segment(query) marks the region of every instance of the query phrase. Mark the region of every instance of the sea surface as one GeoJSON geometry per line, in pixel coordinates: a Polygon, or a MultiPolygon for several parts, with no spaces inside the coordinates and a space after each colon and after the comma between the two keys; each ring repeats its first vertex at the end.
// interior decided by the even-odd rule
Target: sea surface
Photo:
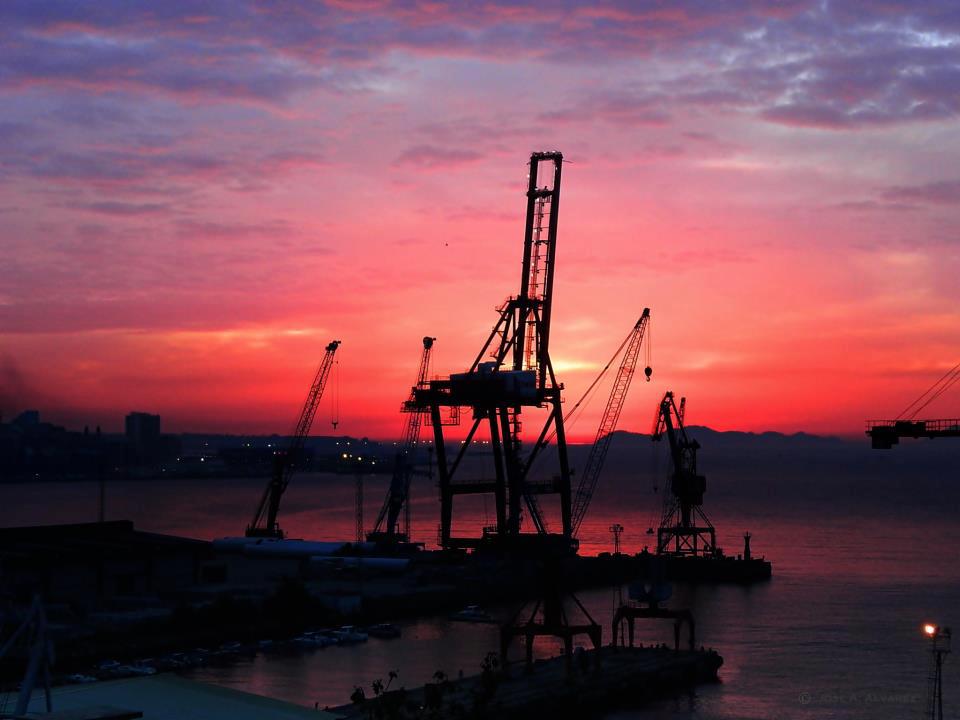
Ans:
{"type": "MultiPolygon", "coordinates": [[[[697,620],[698,643],[718,649],[724,659],[720,683],[650,705],[609,714],[607,718],[872,718],[923,718],[930,665],[929,647],[919,628],[927,620],[960,627],[960,462],[935,471],[903,462],[867,468],[844,462],[796,463],[780,459],[738,474],[735,463],[724,463],[710,476],[705,506],[728,553],[741,552],[743,531],[753,533],[753,552],[773,561],[774,579],[751,587],[675,585],[669,606],[691,608],[697,620]]],[[[299,654],[265,654],[230,666],[195,669],[190,677],[311,706],[346,704],[354,687],[398,671],[397,685],[418,686],[441,670],[452,676],[477,672],[485,654],[498,649],[495,626],[457,623],[436,615],[402,623],[403,638],[299,654]]],[[[107,488],[107,519],[132,519],[139,529],[207,538],[242,534],[265,482],[259,479],[182,479],[162,481],[111,481],[107,488]]],[[[591,554],[612,549],[610,524],[623,524],[623,551],[636,552],[651,541],[645,530],[657,523],[661,491],[649,468],[614,462],[581,533],[582,552],[591,554]]],[[[296,478],[284,500],[282,523],[292,537],[352,540],[357,480],[345,475],[305,475],[296,478]]],[[[98,487],[89,481],[0,485],[0,504],[6,525],[88,521],[97,518],[98,487]]],[[[431,483],[423,477],[414,488],[414,538],[433,546],[437,535],[438,505],[431,483]]],[[[580,598],[608,636],[616,588],[580,592],[580,598]]],[[[946,717],[960,718],[960,657],[949,656],[945,670],[946,717]]],[[[363,477],[364,514],[368,528],[381,504],[388,478],[383,475],[363,477]]],[[[464,533],[489,522],[493,507],[477,501],[459,510],[464,533]]],[[[670,642],[670,623],[638,625],[639,642],[670,642]]],[[[545,641],[537,654],[552,655],[558,648],[545,641]]],[[[503,617],[517,608],[505,606],[489,609],[503,617]]]]}

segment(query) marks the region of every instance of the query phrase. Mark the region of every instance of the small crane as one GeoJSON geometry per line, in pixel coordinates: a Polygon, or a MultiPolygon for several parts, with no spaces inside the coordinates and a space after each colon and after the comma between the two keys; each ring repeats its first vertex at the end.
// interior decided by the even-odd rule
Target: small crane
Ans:
{"type": "Polygon", "coordinates": [[[717,553],[715,530],[702,508],[706,484],[706,477],[697,473],[696,454],[700,446],[697,441],[689,438],[684,425],[685,409],[685,397],[681,399],[678,407],[673,391],[667,391],[658,407],[651,435],[652,441],[659,441],[666,433],[670,446],[673,470],[671,475],[670,494],[665,494],[662,518],[658,531],[657,554],[666,555],[713,556],[717,553]]]}
{"type": "Polygon", "coordinates": [[[325,354],[318,369],[304,404],[294,432],[286,450],[276,452],[274,456],[274,468],[272,477],[265,489],[251,523],[246,530],[246,537],[284,538],[284,534],[277,521],[280,501],[294,473],[315,416],[334,362],[334,356],[340,344],[338,339],[327,344],[325,354]]]}
{"type": "Polygon", "coordinates": [[[373,530],[368,536],[368,540],[409,541],[409,506],[411,482],[413,474],[415,457],[424,415],[416,406],[413,393],[416,389],[426,386],[432,350],[436,338],[426,336],[422,338],[423,348],[416,382],[407,401],[403,404],[401,411],[408,414],[405,429],[403,443],[396,454],[393,472],[387,495],[379,513],[373,530]],[[407,509],[404,532],[400,531],[399,523],[401,511],[407,509]]]}

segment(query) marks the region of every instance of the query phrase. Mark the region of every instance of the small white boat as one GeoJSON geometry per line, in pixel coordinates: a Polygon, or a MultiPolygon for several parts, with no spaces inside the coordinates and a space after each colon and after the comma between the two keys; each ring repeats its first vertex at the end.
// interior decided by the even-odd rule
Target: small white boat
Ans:
{"type": "Polygon", "coordinates": [[[451,620],[468,622],[485,623],[493,623],[494,620],[490,614],[485,611],[478,605],[470,605],[465,608],[449,616],[451,620]]]}
{"type": "Polygon", "coordinates": [[[77,673],[69,675],[65,678],[68,683],[77,684],[86,684],[98,682],[98,678],[90,675],[77,673]]]}
{"type": "Polygon", "coordinates": [[[325,636],[311,633],[306,633],[292,639],[292,643],[296,646],[307,649],[315,649],[325,647],[334,642],[325,636]]]}
{"type": "Polygon", "coordinates": [[[381,623],[369,627],[367,630],[367,634],[373,637],[381,639],[392,639],[401,637],[401,630],[399,626],[389,623],[381,623]]]}
{"type": "Polygon", "coordinates": [[[118,674],[128,677],[145,676],[155,675],[158,670],[154,667],[146,665],[121,665],[117,670],[118,674]]]}
{"type": "Polygon", "coordinates": [[[360,631],[352,625],[347,625],[335,630],[331,633],[334,639],[340,644],[352,644],[364,642],[368,641],[368,634],[360,631]]]}

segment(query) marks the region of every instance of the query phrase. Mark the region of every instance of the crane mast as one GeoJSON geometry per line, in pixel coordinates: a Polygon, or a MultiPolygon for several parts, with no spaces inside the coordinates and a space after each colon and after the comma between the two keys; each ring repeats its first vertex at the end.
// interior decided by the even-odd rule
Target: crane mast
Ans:
{"type": "Polygon", "coordinates": [[[658,533],[657,553],[663,555],[688,556],[712,556],[717,552],[714,528],[702,509],[703,497],[706,487],[705,477],[697,473],[696,454],[700,446],[698,442],[689,438],[684,425],[685,397],[677,406],[673,391],[667,391],[658,407],[651,436],[652,441],[659,441],[665,433],[669,441],[672,463],[670,494],[665,495],[663,512],[658,533]]]}
{"type": "MultiPolygon", "coordinates": [[[[430,413],[441,498],[441,545],[446,548],[476,548],[486,537],[510,545],[529,540],[521,535],[522,503],[529,492],[559,494],[562,535],[556,545],[567,547],[572,539],[570,474],[561,408],[562,385],[556,379],[549,351],[561,177],[563,157],[559,151],[537,152],[530,155],[520,292],[500,305],[498,320],[467,371],[431,381],[415,393],[415,406],[430,413]],[[471,494],[493,494],[496,513],[496,527],[485,529],[483,538],[452,537],[454,497],[471,494]],[[457,482],[457,471],[480,427],[488,426],[495,479],[457,482]],[[464,441],[451,460],[447,459],[440,412],[444,409],[471,408],[473,421],[464,441]],[[553,481],[530,487],[525,476],[533,458],[546,447],[551,428],[555,434],[559,474],[553,481]],[[541,408],[548,411],[544,425],[526,457],[523,457],[520,435],[523,408],[541,408]]],[[[537,542],[543,540],[542,524],[538,524],[537,542]]]]}
{"type": "Polygon", "coordinates": [[[334,340],[328,344],[323,358],[312,383],[289,444],[285,451],[277,452],[274,456],[274,467],[272,477],[265,489],[252,520],[246,531],[246,537],[264,537],[283,538],[284,534],[279,525],[277,519],[281,499],[296,469],[296,463],[300,460],[305,442],[310,430],[334,362],[334,356],[340,344],[340,340],[334,340]]]}
{"type": "Polygon", "coordinates": [[[384,503],[379,513],[373,530],[368,536],[368,540],[398,540],[409,541],[409,519],[405,524],[404,533],[400,531],[399,523],[401,511],[405,509],[409,510],[410,489],[415,463],[415,456],[419,440],[424,413],[414,405],[414,391],[426,385],[432,349],[436,338],[425,336],[423,340],[423,348],[416,382],[409,397],[402,406],[402,412],[408,414],[402,445],[396,455],[392,477],[384,503]]]}
{"type": "MultiPolygon", "coordinates": [[[[599,477],[631,383],[650,316],[649,308],[645,308],[632,330],[597,432],[578,485],[572,508],[572,532],[576,535],[589,507],[598,483],[599,477]]],[[[648,365],[644,370],[648,381],[652,372],[648,365]]]]}

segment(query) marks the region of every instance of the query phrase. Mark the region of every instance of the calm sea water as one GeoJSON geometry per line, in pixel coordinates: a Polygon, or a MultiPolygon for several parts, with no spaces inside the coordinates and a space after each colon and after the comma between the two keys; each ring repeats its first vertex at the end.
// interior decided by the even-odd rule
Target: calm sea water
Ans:
{"type": "MultiPolygon", "coordinates": [[[[768,480],[761,473],[738,486],[730,470],[713,473],[707,506],[727,552],[739,552],[744,529],[752,531],[754,552],[774,561],[774,580],[754,587],[676,585],[670,605],[690,608],[697,618],[698,640],[719,650],[725,659],[720,684],[636,710],[613,713],[609,718],[922,718],[929,667],[928,646],[920,634],[920,623],[932,620],[960,627],[960,506],[956,467],[947,481],[902,469],[866,477],[843,468],[819,468],[813,476],[793,466],[768,480]]],[[[451,675],[476,672],[484,655],[498,647],[495,627],[448,622],[444,617],[427,617],[403,624],[403,638],[295,655],[263,655],[232,666],[197,669],[191,677],[312,706],[345,704],[353,688],[398,670],[401,685],[420,685],[440,669],[451,675]]],[[[107,517],[132,519],[140,529],[206,538],[241,534],[261,490],[263,480],[114,481],[108,488],[107,517]]],[[[614,470],[581,532],[582,547],[587,554],[611,549],[610,523],[624,524],[623,549],[633,553],[649,542],[645,530],[654,523],[660,506],[651,484],[623,467],[614,470]]],[[[354,532],[355,479],[347,476],[298,476],[284,501],[283,525],[293,537],[351,539],[354,532]]],[[[95,483],[0,484],[0,505],[7,525],[93,520],[98,512],[95,483]]],[[[428,480],[415,487],[414,524],[415,538],[433,544],[439,508],[428,480]]],[[[608,635],[615,591],[611,588],[580,593],[580,598],[608,635]]],[[[947,716],[960,718],[960,659],[951,657],[946,666],[947,716]]],[[[379,509],[388,478],[372,475],[363,480],[367,525],[379,509]]],[[[485,524],[493,509],[476,500],[465,512],[464,530],[485,524]]],[[[652,625],[640,629],[641,642],[669,642],[670,625],[652,625]]],[[[545,643],[538,651],[547,656],[558,649],[545,643]]],[[[513,608],[492,608],[503,615],[513,608]]]]}

